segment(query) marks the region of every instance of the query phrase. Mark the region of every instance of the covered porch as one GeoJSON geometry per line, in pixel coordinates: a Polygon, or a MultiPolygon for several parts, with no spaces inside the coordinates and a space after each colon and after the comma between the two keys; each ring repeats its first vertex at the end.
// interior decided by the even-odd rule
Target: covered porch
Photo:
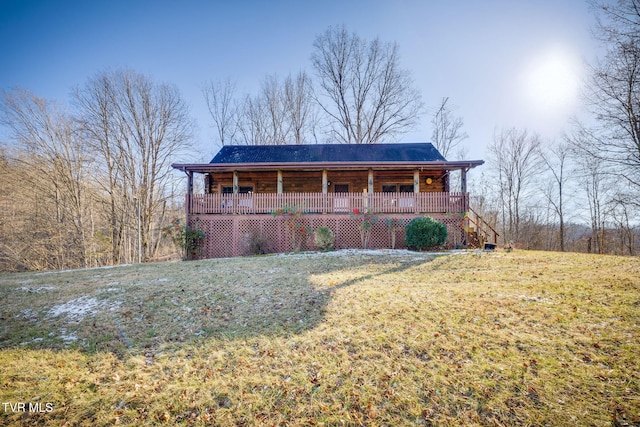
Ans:
{"type": "Polygon", "coordinates": [[[187,174],[186,214],[267,214],[284,207],[298,207],[306,213],[327,214],[351,213],[354,209],[371,210],[380,213],[402,213],[421,214],[454,212],[463,213],[468,211],[467,171],[483,163],[482,161],[442,161],[419,165],[410,162],[378,163],[365,165],[349,163],[329,164],[254,164],[174,164],[174,168],[181,170],[187,174]],[[204,179],[204,193],[194,194],[194,175],[202,175],[204,179]],[[459,172],[459,191],[450,191],[451,176],[459,172]]]}

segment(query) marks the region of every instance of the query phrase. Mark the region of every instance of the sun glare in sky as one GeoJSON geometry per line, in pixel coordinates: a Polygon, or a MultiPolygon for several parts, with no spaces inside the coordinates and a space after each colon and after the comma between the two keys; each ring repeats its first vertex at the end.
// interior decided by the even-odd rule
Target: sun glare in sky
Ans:
{"type": "Polygon", "coordinates": [[[577,101],[580,83],[579,62],[571,53],[557,48],[553,48],[541,54],[535,55],[527,65],[523,75],[524,94],[527,102],[532,109],[548,114],[562,113],[569,110],[577,101]]]}

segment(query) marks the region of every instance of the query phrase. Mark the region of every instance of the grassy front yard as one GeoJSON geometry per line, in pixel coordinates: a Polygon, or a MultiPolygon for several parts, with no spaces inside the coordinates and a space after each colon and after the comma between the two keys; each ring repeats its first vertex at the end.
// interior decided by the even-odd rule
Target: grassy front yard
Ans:
{"type": "Polygon", "coordinates": [[[640,425],[640,258],[521,251],[440,256],[402,251],[345,251],[322,254],[302,254],[155,264],[63,272],[0,275],[0,425],[221,425],[225,426],[376,425],[483,425],[598,426],[640,425]]]}

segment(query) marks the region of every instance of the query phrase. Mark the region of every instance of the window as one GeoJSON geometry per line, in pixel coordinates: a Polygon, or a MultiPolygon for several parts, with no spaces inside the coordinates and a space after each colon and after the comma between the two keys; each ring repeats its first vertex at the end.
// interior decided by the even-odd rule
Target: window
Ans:
{"type": "MultiPolygon", "coordinates": [[[[253,186],[239,186],[239,194],[246,194],[253,193],[253,186]]],[[[222,194],[233,194],[233,186],[222,186],[222,194]]]]}
{"type": "Polygon", "coordinates": [[[414,185],[412,184],[406,184],[402,185],[399,185],[399,192],[404,193],[413,193],[414,191],[414,185]]]}
{"type": "Polygon", "coordinates": [[[394,185],[382,185],[382,192],[385,193],[395,193],[397,190],[397,185],[393,184],[394,185]]]}
{"type": "Polygon", "coordinates": [[[405,193],[413,193],[414,191],[414,185],[412,184],[384,184],[386,185],[382,185],[382,192],[385,193],[394,193],[398,192],[405,193]]]}
{"type": "Polygon", "coordinates": [[[349,191],[349,184],[334,184],[334,192],[337,193],[348,193],[349,191]]]}

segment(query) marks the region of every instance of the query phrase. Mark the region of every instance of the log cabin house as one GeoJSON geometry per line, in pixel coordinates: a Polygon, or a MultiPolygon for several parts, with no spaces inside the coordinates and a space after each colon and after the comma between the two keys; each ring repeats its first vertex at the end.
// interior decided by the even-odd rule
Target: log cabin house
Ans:
{"type": "Polygon", "coordinates": [[[446,224],[449,234],[448,247],[478,246],[488,242],[496,243],[497,234],[470,209],[466,181],[467,171],[483,164],[482,160],[447,161],[430,143],[405,143],[400,144],[337,145],[331,144],[264,146],[224,146],[208,164],[172,164],[173,168],[184,171],[189,179],[186,200],[187,223],[204,231],[206,237],[200,248],[202,257],[208,258],[246,255],[256,251],[283,252],[292,250],[291,230],[287,229],[284,218],[272,214],[284,208],[294,208],[301,212],[305,235],[298,239],[304,249],[315,249],[311,230],[324,225],[334,231],[336,248],[362,248],[360,229],[362,212],[375,213],[368,248],[404,248],[404,226],[415,217],[427,215],[446,224]],[[204,175],[204,194],[194,194],[194,174],[204,175]],[[450,191],[451,173],[460,173],[460,191],[450,191]]]}

